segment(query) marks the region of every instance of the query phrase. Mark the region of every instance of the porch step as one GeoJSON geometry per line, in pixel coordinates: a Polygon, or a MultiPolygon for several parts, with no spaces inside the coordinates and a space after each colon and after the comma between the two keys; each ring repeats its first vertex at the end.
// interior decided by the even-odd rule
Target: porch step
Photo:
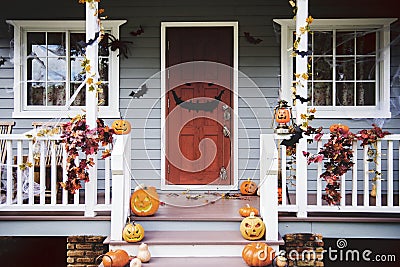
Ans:
{"type": "Polygon", "coordinates": [[[145,267],[163,267],[168,266],[181,267],[185,267],[189,266],[193,267],[216,266],[242,267],[248,267],[241,257],[187,257],[183,258],[175,257],[152,257],[149,263],[143,263],[142,266],[145,267]]]}
{"type": "Polygon", "coordinates": [[[109,245],[110,249],[124,249],[131,255],[136,255],[137,251],[137,248],[142,242],[148,244],[151,254],[155,257],[237,257],[241,255],[244,246],[250,242],[265,242],[275,248],[277,248],[284,243],[281,237],[279,241],[267,241],[263,240],[251,241],[244,239],[241,235],[239,229],[236,231],[212,231],[212,224],[210,224],[210,231],[145,231],[145,237],[141,242],[135,243],[130,243],[123,241],[113,241],[106,238],[105,243],[109,245]]]}

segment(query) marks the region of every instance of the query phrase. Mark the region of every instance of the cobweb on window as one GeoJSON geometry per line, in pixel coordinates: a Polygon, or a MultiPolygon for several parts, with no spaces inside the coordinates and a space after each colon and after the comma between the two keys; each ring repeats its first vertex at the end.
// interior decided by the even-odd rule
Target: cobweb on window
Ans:
{"type": "MultiPolygon", "coordinates": [[[[1,187],[0,192],[1,190],[0,199],[0,204],[4,204],[6,202],[7,182],[7,173],[6,166],[2,166],[1,169],[1,187]]],[[[29,188],[30,190],[28,171],[27,169],[26,169],[22,171],[22,199],[24,200],[29,198],[29,188]]],[[[15,204],[17,202],[16,181],[16,175],[17,174],[13,173],[13,183],[12,196],[13,196],[12,200],[12,204],[15,204]]],[[[40,186],[41,185],[33,181],[33,195],[39,195],[44,189],[41,190],[40,186]]]]}

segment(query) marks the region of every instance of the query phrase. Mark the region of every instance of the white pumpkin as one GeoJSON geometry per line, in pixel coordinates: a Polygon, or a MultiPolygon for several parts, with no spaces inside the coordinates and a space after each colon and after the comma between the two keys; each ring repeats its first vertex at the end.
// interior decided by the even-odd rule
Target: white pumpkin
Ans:
{"type": "Polygon", "coordinates": [[[148,245],[144,243],[142,243],[138,248],[137,256],[136,257],[142,261],[140,262],[149,262],[151,258],[151,254],[148,248],[148,245]]]}
{"type": "Polygon", "coordinates": [[[141,260],[137,258],[133,258],[130,263],[130,267],[141,267],[142,265],[142,264],[141,260]]]}

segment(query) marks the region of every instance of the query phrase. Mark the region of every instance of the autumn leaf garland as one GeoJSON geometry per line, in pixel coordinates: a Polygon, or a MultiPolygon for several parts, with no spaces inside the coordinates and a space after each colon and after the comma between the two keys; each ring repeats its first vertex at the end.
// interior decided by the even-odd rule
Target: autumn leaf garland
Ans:
{"type": "MultiPolygon", "coordinates": [[[[325,194],[323,198],[330,205],[334,205],[339,204],[341,199],[340,188],[340,177],[352,168],[354,164],[352,160],[353,156],[353,152],[352,145],[354,140],[358,140],[361,141],[361,146],[369,145],[370,146],[375,146],[378,139],[390,134],[388,131],[384,131],[379,127],[372,123],[372,129],[364,129],[355,134],[348,132],[344,132],[341,128],[337,128],[335,131],[331,132],[329,140],[326,142],[318,153],[314,155],[303,151],[303,154],[307,159],[308,164],[321,162],[325,159],[324,165],[325,171],[319,176],[326,181],[325,194]]],[[[322,136],[318,135],[317,141],[322,136]]]]}
{"type": "MultiPolygon", "coordinates": [[[[97,119],[97,127],[91,130],[86,123],[86,115],[78,115],[62,125],[62,142],[65,143],[65,148],[67,152],[66,167],[67,175],[67,179],[65,182],[61,182],[61,186],[66,190],[70,191],[73,194],[82,187],[81,181],[88,182],[89,180],[89,175],[88,170],[95,164],[93,156],[95,156],[99,150],[100,146],[104,147],[110,144],[113,145],[113,138],[114,130],[106,125],[102,119],[97,119]],[[82,155],[80,159],[78,157],[82,155]]],[[[110,149],[105,149],[102,153],[102,159],[109,157],[111,153],[110,149]]]]}

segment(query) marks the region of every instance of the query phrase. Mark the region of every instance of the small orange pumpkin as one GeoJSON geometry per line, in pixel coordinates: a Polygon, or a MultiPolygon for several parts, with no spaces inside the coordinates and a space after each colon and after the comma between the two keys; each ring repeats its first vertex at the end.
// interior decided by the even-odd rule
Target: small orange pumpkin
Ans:
{"type": "Polygon", "coordinates": [[[256,240],[260,239],[264,236],[265,232],[265,225],[261,218],[255,216],[254,212],[251,212],[250,216],[247,217],[243,219],[240,225],[240,231],[243,237],[248,240],[256,240]]]}
{"type": "Polygon", "coordinates": [[[125,250],[119,249],[116,250],[107,252],[106,254],[102,255],[102,262],[104,266],[105,267],[122,267],[126,266],[129,262],[129,257],[128,253],[125,250]]]}
{"type": "Polygon", "coordinates": [[[130,220],[129,221],[125,226],[123,230],[122,236],[125,241],[130,242],[137,242],[141,241],[144,237],[145,233],[143,226],[137,223],[131,223],[130,220]]]}
{"type": "Polygon", "coordinates": [[[257,187],[258,188],[256,183],[250,180],[250,178],[246,181],[242,182],[241,186],[240,187],[240,191],[242,195],[255,195],[257,191],[257,187]]]}
{"type": "Polygon", "coordinates": [[[266,266],[271,265],[273,260],[275,257],[275,252],[272,247],[268,246],[266,243],[258,242],[254,242],[247,244],[244,248],[242,252],[242,257],[246,264],[250,266],[266,266]]]}
{"type": "Polygon", "coordinates": [[[140,216],[150,216],[154,214],[155,214],[159,207],[159,197],[158,195],[155,187],[150,186],[148,187],[140,187],[132,193],[130,200],[130,204],[131,210],[135,215],[140,216]]]}
{"type": "Polygon", "coordinates": [[[114,129],[115,134],[120,135],[129,134],[131,131],[131,125],[129,121],[121,119],[114,120],[111,126],[113,130],[114,129]]]}
{"type": "Polygon", "coordinates": [[[344,134],[345,132],[346,134],[349,130],[349,127],[346,125],[340,124],[342,123],[338,123],[336,124],[332,124],[329,129],[330,129],[330,132],[334,132],[339,131],[344,134]]]}
{"type": "Polygon", "coordinates": [[[247,205],[239,209],[239,214],[244,217],[246,217],[250,216],[251,212],[253,212],[255,216],[259,215],[259,212],[257,208],[253,207],[248,204],[245,204],[247,205]]]}

